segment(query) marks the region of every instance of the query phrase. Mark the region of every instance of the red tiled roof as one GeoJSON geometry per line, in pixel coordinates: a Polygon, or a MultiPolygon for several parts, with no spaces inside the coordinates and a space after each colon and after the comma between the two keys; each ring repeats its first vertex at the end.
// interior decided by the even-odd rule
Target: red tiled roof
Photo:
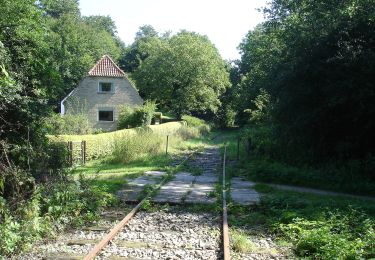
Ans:
{"type": "Polygon", "coordinates": [[[89,72],[88,74],[91,76],[99,76],[118,77],[126,77],[125,73],[118,67],[108,55],[104,55],[89,72]]]}

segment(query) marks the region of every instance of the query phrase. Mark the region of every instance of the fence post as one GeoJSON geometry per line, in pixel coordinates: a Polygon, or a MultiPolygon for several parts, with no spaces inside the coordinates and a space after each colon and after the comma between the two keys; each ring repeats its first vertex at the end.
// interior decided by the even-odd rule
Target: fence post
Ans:
{"type": "Polygon", "coordinates": [[[82,165],[85,165],[86,161],[86,141],[84,140],[82,141],[81,142],[81,159],[82,165]]]}
{"type": "Polygon", "coordinates": [[[72,141],[68,141],[68,149],[69,153],[68,158],[69,165],[72,166],[73,164],[73,143],[72,141]]]}
{"type": "Polygon", "coordinates": [[[167,135],[166,144],[166,155],[168,155],[168,151],[169,139],[169,135],[167,135]]]}
{"type": "Polygon", "coordinates": [[[247,141],[247,155],[250,156],[251,146],[251,138],[248,138],[247,141]]]}
{"type": "Polygon", "coordinates": [[[238,137],[237,140],[237,161],[239,161],[239,157],[240,147],[240,137],[238,137]]]}

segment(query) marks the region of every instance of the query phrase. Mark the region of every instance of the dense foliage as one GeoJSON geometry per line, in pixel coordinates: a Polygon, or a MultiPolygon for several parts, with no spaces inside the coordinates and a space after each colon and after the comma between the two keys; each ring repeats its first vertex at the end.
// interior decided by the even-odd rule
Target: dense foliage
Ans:
{"type": "Polygon", "coordinates": [[[22,200],[14,204],[15,201],[8,201],[0,196],[0,257],[4,257],[18,253],[33,244],[36,240],[48,235],[49,236],[57,234],[66,225],[80,225],[86,222],[97,219],[102,208],[115,202],[114,197],[103,190],[90,187],[84,179],[74,181],[65,179],[58,181],[53,184],[40,185],[28,200],[22,200]],[[22,208],[19,204],[22,204],[22,208]]]}
{"type": "MultiPolygon", "coordinates": [[[[90,67],[104,54],[109,54],[114,58],[119,58],[123,50],[123,44],[116,35],[116,29],[112,20],[108,17],[95,16],[91,17],[82,17],[79,11],[78,2],[74,0],[45,0],[41,1],[21,0],[10,1],[6,0],[0,6],[0,64],[0,138],[10,144],[10,157],[19,166],[25,168],[25,162],[18,154],[12,152],[14,145],[19,149],[28,149],[25,144],[30,144],[35,149],[44,143],[43,139],[45,134],[42,124],[42,118],[58,107],[60,101],[69,91],[73,89],[90,67]]],[[[31,153],[28,159],[29,164],[38,159],[33,157],[31,153]]],[[[35,170],[35,166],[30,168],[35,170]]]]}
{"type": "Polygon", "coordinates": [[[219,96],[230,85],[229,80],[229,76],[224,63],[217,50],[207,37],[195,33],[184,31],[168,38],[158,38],[154,36],[145,41],[139,43],[147,53],[144,59],[137,68],[132,75],[136,81],[142,95],[147,98],[157,100],[161,108],[166,108],[172,110],[179,118],[184,114],[197,113],[201,114],[216,113],[220,106],[219,96]]]}
{"type": "Polygon", "coordinates": [[[240,46],[242,57],[237,70],[240,81],[236,86],[236,104],[241,119],[258,118],[262,115],[272,129],[274,139],[292,158],[301,157],[316,159],[338,158],[342,159],[357,158],[366,158],[375,152],[374,125],[375,109],[374,104],[375,93],[374,89],[375,49],[374,2],[349,0],[341,1],[315,1],[275,0],[264,10],[267,20],[248,33],[240,46]]]}
{"type": "MultiPolygon", "coordinates": [[[[94,191],[75,183],[69,183],[64,186],[49,189],[50,193],[41,191],[47,175],[59,173],[64,164],[64,149],[49,145],[45,136],[46,132],[45,118],[57,109],[60,100],[73,89],[91,66],[104,54],[109,54],[116,59],[120,57],[124,49],[123,44],[116,35],[116,29],[112,20],[108,17],[97,16],[89,17],[81,17],[77,0],[3,0],[0,5],[0,178],[0,255],[7,255],[18,251],[50,230],[49,226],[55,223],[51,218],[56,219],[64,218],[68,219],[89,216],[92,208],[91,204],[100,202],[103,196],[87,195],[93,201],[87,201],[83,196],[94,191]],[[62,214],[58,216],[46,212],[46,206],[61,207],[62,214]],[[45,202],[65,192],[69,194],[60,196],[67,199],[66,205],[57,199],[53,202],[45,202]],[[89,206],[91,210],[84,210],[89,206]]],[[[67,118],[64,122],[60,121],[54,126],[48,125],[58,133],[69,124],[78,121],[67,118]]],[[[60,185],[62,180],[53,179],[54,185],[60,185]]],[[[70,223],[64,220],[60,223],[70,223]]]]}
{"type": "Polygon", "coordinates": [[[156,107],[156,103],[151,101],[146,101],[144,105],[142,106],[137,107],[133,108],[127,105],[123,105],[120,109],[120,111],[118,121],[118,129],[131,128],[151,125],[152,120],[155,112],[156,107]]]}

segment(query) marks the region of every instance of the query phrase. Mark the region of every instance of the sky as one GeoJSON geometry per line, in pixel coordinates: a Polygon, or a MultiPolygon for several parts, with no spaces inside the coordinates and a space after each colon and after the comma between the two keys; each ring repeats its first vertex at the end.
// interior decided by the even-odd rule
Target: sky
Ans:
{"type": "Polygon", "coordinates": [[[80,7],[82,15],[86,16],[91,15],[109,15],[115,21],[117,28],[119,37],[128,45],[132,44],[136,33],[140,26],[148,24],[153,26],[160,33],[168,31],[176,33],[183,29],[196,32],[203,35],[207,35],[217,48],[224,59],[231,60],[240,58],[237,47],[245,36],[249,30],[253,29],[257,24],[263,21],[263,14],[255,9],[265,6],[267,0],[162,0],[80,0],[80,7]]]}

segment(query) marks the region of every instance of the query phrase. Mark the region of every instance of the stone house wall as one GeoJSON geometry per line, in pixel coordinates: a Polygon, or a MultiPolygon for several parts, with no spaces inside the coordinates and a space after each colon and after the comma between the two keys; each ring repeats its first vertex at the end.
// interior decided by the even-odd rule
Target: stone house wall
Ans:
{"type": "Polygon", "coordinates": [[[81,81],[79,85],[65,102],[66,109],[66,113],[75,113],[80,112],[87,113],[90,122],[95,129],[102,129],[106,131],[112,131],[116,129],[120,106],[126,104],[130,106],[138,106],[143,104],[143,100],[139,95],[137,91],[132,85],[126,77],[113,77],[91,76],[87,76],[81,81]],[[105,109],[114,108],[114,122],[98,121],[98,112],[100,108],[105,109]],[[114,91],[110,93],[99,93],[99,82],[111,82],[113,87],[114,91]]]}

